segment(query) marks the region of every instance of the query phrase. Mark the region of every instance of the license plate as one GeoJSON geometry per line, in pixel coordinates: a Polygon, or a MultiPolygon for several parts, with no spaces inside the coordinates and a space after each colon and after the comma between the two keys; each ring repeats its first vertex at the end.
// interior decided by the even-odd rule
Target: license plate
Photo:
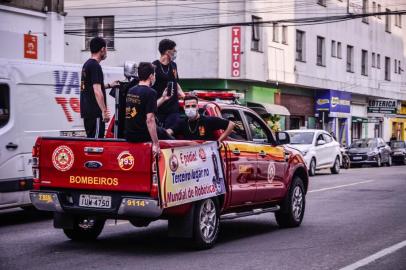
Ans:
{"type": "Polygon", "coordinates": [[[362,157],[360,156],[357,156],[353,157],[353,160],[362,160],[362,157]]]}
{"type": "Polygon", "coordinates": [[[92,195],[82,194],[81,193],[79,200],[79,206],[85,207],[100,208],[111,208],[111,196],[92,195]]]}

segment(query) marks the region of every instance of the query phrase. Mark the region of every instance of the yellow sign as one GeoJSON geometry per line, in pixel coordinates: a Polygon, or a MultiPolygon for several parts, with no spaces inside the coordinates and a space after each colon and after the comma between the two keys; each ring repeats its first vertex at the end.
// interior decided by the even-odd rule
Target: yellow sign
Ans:
{"type": "Polygon", "coordinates": [[[102,177],[82,176],[70,176],[69,181],[69,183],[74,184],[96,185],[118,186],[119,181],[118,178],[102,177]]]}

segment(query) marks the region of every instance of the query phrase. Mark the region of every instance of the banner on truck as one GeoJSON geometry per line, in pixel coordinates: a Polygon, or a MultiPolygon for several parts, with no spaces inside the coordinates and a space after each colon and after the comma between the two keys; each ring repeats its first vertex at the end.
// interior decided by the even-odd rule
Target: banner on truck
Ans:
{"type": "Polygon", "coordinates": [[[161,183],[160,190],[163,208],[171,207],[216,196],[225,193],[224,175],[219,152],[217,148],[217,141],[194,146],[170,148],[161,150],[163,160],[160,167],[161,183]]]}

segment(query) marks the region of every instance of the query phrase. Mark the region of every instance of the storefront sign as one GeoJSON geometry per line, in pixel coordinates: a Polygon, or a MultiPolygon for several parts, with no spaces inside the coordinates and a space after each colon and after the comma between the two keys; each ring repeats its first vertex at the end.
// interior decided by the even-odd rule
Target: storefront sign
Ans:
{"type": "Polygon", "coordinates": [[[368,101],[368,113],[372,113],[391,114],[396,114],[397,112],[398,104],[397,100],[385,99],[374,99],[368,101]]]}
{"type": "Polygon", "coordinates": [[[232,27],[232,40],[231,45],[232,43],[231,50],[231,62],[232,70],[231,68],[232,77],[240,77],[241,54],[241,27],[232,27]]]}
{"type": "Polygon", "coordinates": [[[175,206],[216,196],[225,193],[224,177],[219,152],[215,141],[210,143],[206,143],[196,146],[180,147],[162,150],[163,158],[159,167],[161,178],[160,192],[162,200],[162,204],[164,208],[175,206]]]}
{"type": "Polygon", "coordinates": [[[330,112],[330,115],[334,117],[338,117],[338,115],[343,116],[350,113],[351,106],[350,105],[351,97],[351,93],[344,92],[335,90],[320,90],[322,91],[317,91],[316,96],[316,111],[326,111],[330,112]]]}
{"type": "Polygon", "coordinates": [[[37,36],[26,34],[24,34],[24,58],[34,59],[38,59],[38,41],[37,36]]]}

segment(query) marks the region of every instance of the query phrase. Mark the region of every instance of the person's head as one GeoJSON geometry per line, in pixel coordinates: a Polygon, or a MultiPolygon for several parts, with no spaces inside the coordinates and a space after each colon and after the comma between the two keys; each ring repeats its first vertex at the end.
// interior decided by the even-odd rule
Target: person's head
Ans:
{"type": "Polygon", "coordinates": [[[196,119],[198,115],[198,99],[196,96],[192,95],[187,95],[184,99],[184,108],[186,116],[191,120],[196,119]]]}
{"type": "Polygon", "coordinates": [[[159,44],[159,48],[158,48],[161,55],[162,56],[166,55],[168,57],[169,61],[174,61],[176,58],[177,53],[176,48],[176,43],[173,41],[169,39],[162,39],[159,44]]]}
{"type": "Polygon", "coordinates": [[[92,55],[94,55],[98,56],[101,60],[105,60],[107,56],[107,49],[106,42],[103,38],[99,37],[94,37],[90,42],[90,50],[92,55]]]}
{"type": "Polygon", "coordinates": [[[155,67],[152,63],[146,62],[140,62],[138,68],[138,76],[140,81],[145,82],[150,84],[148,85],[153,85],[155,82],[155,67]]]}

